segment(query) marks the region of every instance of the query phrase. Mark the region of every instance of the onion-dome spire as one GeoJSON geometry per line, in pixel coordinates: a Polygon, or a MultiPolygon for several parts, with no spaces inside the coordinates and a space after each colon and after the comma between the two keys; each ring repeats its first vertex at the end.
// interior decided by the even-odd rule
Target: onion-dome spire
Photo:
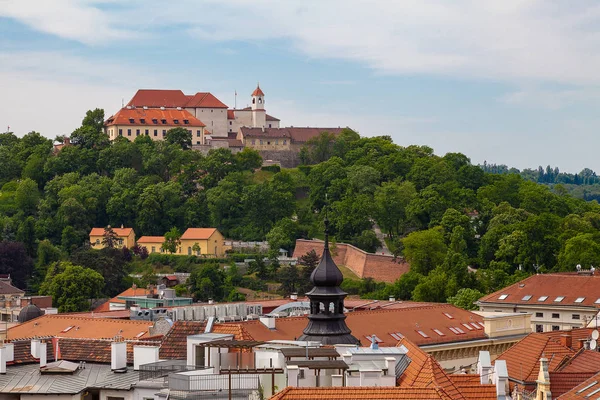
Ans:
{"type": "Polygon", "coordinates": [[[343,282],[343,275],[332,258],[329,248],[329,221],[327,215],[327,210],[325,207],[325,216],[324,221],[325,229],[324,231],[325,235],[324,250],[320,262],[311,275],[310,279],[312,284],[317,287],[322,286],[337,287],[343,282]]]}

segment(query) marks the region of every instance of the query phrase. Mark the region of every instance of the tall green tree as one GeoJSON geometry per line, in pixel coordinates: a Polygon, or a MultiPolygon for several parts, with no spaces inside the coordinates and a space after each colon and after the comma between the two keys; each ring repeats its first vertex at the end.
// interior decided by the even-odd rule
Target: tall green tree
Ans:
{"type": "Polygon", "coordinates": [[[59,272],[55,274],[49,274],[46,279],[42,284],[40,290],[40,294],[52,296],[53,300],[53,304],[61,313],[86,311],[90,309],[91,301],[100,297],[102,289],[104,285],[104,278],[97,271],[63,262],[58,267],[59,272]]]}

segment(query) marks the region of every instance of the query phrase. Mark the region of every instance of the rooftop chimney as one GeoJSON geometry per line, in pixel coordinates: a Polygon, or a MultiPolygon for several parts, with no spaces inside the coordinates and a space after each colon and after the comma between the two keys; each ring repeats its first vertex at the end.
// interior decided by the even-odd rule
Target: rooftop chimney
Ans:
{"type": "Polygon", "coordinates": [[[268,328],[273,331],[276,327],[276,323],[275,318],[265,317],[260,317],[259,319],[261,323],[262,323],[268,328]]]}
{"type": "Polygon", "coordinates": [[[494,367],[494,373],[492,377],[492,382],[496,385],[497,397],[499,399],[505,399],[509,391],[509,384],[507,368],[505,360],[496,360],[494,367]]]}
{"type": "Polygon", "coordinates": [[[568,332],[560,336],[560,341],[563,346],[570,348],[572,348],[572,336],[570,331],[566,331],[568,332]]]}
{"type": "Polygon", "coordinates": [[[38,339],[32,339],[31,341],[30,348],[30,352],[33,358],[38,359],[39,357],[40,344],[40,340],[38,339]]]}
{"type": "Polygon", "coordinates": [[[477,364],[477,372],[480,376],[480,384],[486,384],[490,383],[490,372],[492,369],[490,355],[489,351],[480,351],[477,364]]]}
{"type": "Polygon", "coordinates": [[[39,345],[39,352],[40,368],[45,367],[47,364],[47,344],[45,341],[41,341],[39,345]]]}
{"type": "Polygon", "coordinates": [[[298,298],[298,297],[297,293],[293,293],[290,295],[290,299],[293,300],[297,300],[298,298]]]}
{"type": "Polygon", "coordinates": [[[372,335],[370,339],[371,341],[370,349],[379,349],[378,344],[376,340],[376,336],[374,335],[372,335]]]}
{"type": "Polygon", "coordinates": [[[141,365],[158,362],[159,360],[159,346],[139,346],[135,345],[137,346],[133,346],[133,352],[134,370],[138,370],[141,365]]]}
{"type": "Polygon", "coordinates": [[[7,363],[6,357],[7,351],[6,347],[2,346],[4,347],[0,347],[0,374],[6,374],[6,361],[7,363]]]}
{"type": "Polygon", "coordinates": [[[117,341],[113,341],[111,344],[111,370],[115,372],[124,372],[127,367],[127,344],[121,338],[117,341]]]}
{"type": "Polygon", "coordinates": [[[579,339],[578,342],[576,350],[580,350],[580,349],[584,348],[585,344],[585,341],[586,343],[587,339],[579,339]]]}
{"type": "Polygon", "coordinates": [[[389,298],[390,303],[391,302],[395,302],[396,301],[395,297],[391,296],[389,298]]]}

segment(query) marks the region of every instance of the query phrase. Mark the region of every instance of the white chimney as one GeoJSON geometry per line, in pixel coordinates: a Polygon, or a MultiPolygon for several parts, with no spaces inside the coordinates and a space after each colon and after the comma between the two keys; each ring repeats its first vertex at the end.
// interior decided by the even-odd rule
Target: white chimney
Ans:
{"type": "Polygon", "coordinates": [[[6,367],[7,359],[6,361],[7,348],[3,346],[4,347],[0,347],[0,374],[6,374],[6,367]]]}
{"type": "Polygon", "coordinates": [[[492,368],[490,358],[490,353],[487,351],[480,351],[479,354],[477,366],[477,372],[480,376],[480,384],[490,384],[490,373],[492,368]]]}
{"type": "Polygon", "coordinates": [[[290,299],[293,300],[297,300],[298,298],[298,297],[297,293],[293,293],[290,295],[290,299]]]}
{"type": "Polygon", "coordinates": [[[39,345],[39,353],[40,367],[45,367],[47,364],[47,343],[42,341],[39,345]]]}
{"type": "Polygon", "coordinates": [[[385,357],[385,364],[387,371],[387,375],[389,375],[394,376],[396,372],[396,362],[397,362],[396,358],[392,357],[385,357]]]}
{"type": "Polygon", "coordinates": [[[299,367],[296,365],[290,365],[286,367],[287,373],[287,385],[291,387],[299,387],[299,367]]]}
{"type": "Polygon", "coordinates": [[[391,302],[395,302],[396,301],[395,297],[391,296],[389,298],[390,303],[391,302]]]}
{"type": "Polygon", "coordinates": [[[32,338],[30,347],[30,352],[33,358],[37,359],[39,358],[39,354],[40,340],[38,339],[33,339],[32,338]]]}
{"type": "Polygon", "coordinates": [[[111,343],[111,370],[113,371],[118,370],[122,370],[126,369],[127,365],[127,346],[126,342],[122,341],[116,341],[111,343]]]}
{"type": "Polygon", "coordinates": [[[499,399],[506,398],[509,392],[509,384],[507,368],[505,360],[496,360],[494,367],[494,373],[492,377],[492,383],[496,384],[497,398],[499,399]]]}
{"type": "Polygon", "coordinates": [[[138,370],[141,365],[158,362],[159,360],[159,346],[143,346],[133,345],[133,354],[134,370],[138,370]]]}
{"type": "Polygon", "coordinates": [[[5,348],[5,361],[8,362],[14,361],[14,343],[4,343],[3,347],[5,348]]]}
{"type": "Polygon", "coordinates": [[[260,317],[260,322],[264,324],[268,329],[274,330],[276,327],[276,323],[275,318],[265,317],[260,317]]]}

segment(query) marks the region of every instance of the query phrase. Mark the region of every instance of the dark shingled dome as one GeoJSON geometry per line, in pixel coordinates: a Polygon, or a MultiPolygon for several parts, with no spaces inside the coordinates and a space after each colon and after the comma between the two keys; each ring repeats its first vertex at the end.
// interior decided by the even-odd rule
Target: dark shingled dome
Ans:
{"type": "Polygon", "coordinates": [[[38,306],[31,304],[29,304],[29,305],[23,308],[20,312],[18,317],[18,321],[21,323],[26,322],[33,319],[38,317],[44,315],[44,313],[38,306]]]}

